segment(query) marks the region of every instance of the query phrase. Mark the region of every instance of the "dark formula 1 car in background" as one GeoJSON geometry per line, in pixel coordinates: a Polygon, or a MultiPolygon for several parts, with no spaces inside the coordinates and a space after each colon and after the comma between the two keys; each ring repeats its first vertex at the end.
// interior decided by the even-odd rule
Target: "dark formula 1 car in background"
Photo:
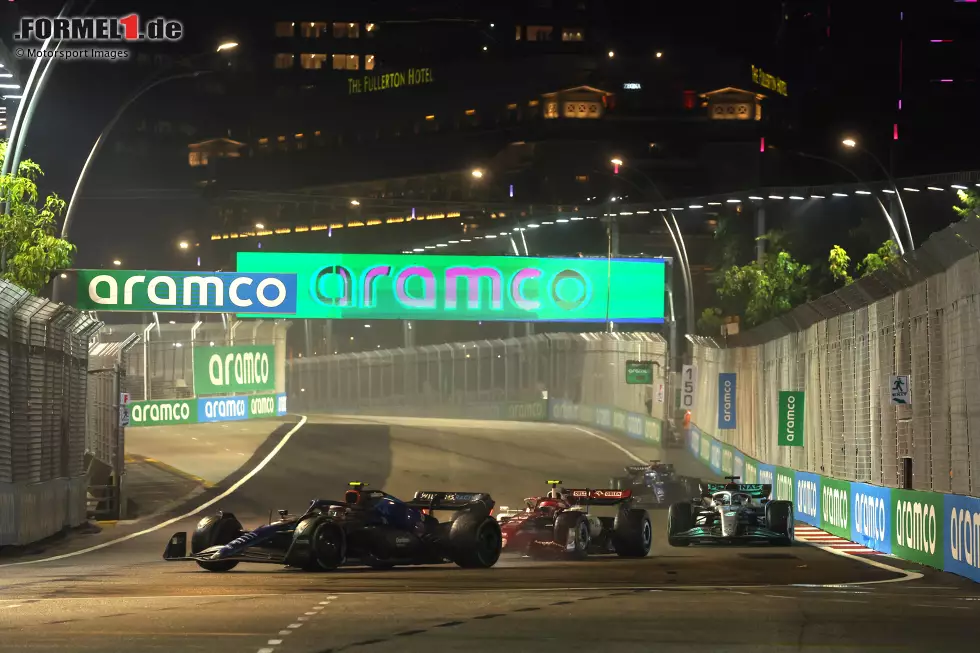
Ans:
{"type": "Polygon", "coordinates": [[[559,489],[560,481],[547,481],[552,488],[546,496],[527,498],[525,510],[510,510],[503,506],[497,516],[503,534],[503,551],[516,552],[534,557],[553,556],[583,558],[590,554],[614,553],[621,557],[645,557],[649,552],[652,541],[652,528],[648,513],[642,509],[635,508],[630,490],[559,489]],[[589,510],[594,506],[618,507],[616,517],[595,516],[589,510]]]}
{"type": "Polygon", "coordinates": [[[729,483],[702,483],[702,499],[697,503],[682,502],[671,505],[668,514],[668,544],[676,547],[709,542],[740,544],[763,542],[781,546],[791,546],[794,536],[794,507],[791,501],[769,501],[772,485],[748,484],[737,484],[738,477],[728,477],[729,483]]]}
{"type": "Polygon", "coordinates": [[[631,490],[633,497],[640,503],[666,507],[675,502],[692,499],[700,494],[700,479],[677,475],[673,464],[665,463],[654,459],[647,465],[633,465],[625,468],[626,476],[610,479],[613,488],[631,490]]]}
{"type": "Polygon", "coordinates": [[[466,568],[490,568],[497,562],[502,548],[500,526],[490,514],[495,504],[489,494],[454,492],[417,492],[412,501],[404,502],[382,491],[367,490],[364,483],[353,482],[343,501],[313,500],[303,515],[290,516],[286,510],[279,510],[280,520],[247,532],[233,514],[220,512],[199,522],[191,538],[191,554],[187,555],[187,534],[182,532],[172,536],[164,554],[166,560],[194,561],[208,571],[228,571],[242,562],[268,563],[297,567],[310,571],[335,569],[343,565],[364,565],[382,570],[398,565],[436,564],[450,562],[466,568]],[[454,511],[449,521],[441,522],[430,515],[434,511],[454,511]]]}

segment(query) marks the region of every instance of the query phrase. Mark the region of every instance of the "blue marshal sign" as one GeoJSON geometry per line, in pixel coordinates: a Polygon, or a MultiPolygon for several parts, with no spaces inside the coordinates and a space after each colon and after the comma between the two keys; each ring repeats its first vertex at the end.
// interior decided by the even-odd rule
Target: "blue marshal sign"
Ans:
{"type": "Polygon", "coordinates": [[[727,430],[736,429],[737,424],[736,415],[736,393],[737,387],[736,383],[737,377],[736,373],[719,373],[718,390],[718,426],[719,430],[727,430]]]}

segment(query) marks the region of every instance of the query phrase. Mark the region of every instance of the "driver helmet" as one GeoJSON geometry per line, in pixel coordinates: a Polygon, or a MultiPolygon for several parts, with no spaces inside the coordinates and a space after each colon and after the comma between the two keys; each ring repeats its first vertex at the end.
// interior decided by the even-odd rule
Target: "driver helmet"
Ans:
{"type": "Polygon", "coordinates": [[[554,515],[560,507],[559,501],[550,498],[540,501],[537,507],[540,512],[546,515],[554,515]]]}

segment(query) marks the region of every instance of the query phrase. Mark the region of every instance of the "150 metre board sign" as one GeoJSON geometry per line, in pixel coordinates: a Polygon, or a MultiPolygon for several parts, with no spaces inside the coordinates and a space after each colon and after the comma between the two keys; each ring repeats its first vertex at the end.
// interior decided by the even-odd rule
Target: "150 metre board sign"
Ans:
{"type": "Polygon", "coordinates": [[[194,390],[197,395],[225,394],[275,390],[275,347],[271,345],[247,345],[239,346],[199,347],[195,348],[194,367],[194,390]]]}

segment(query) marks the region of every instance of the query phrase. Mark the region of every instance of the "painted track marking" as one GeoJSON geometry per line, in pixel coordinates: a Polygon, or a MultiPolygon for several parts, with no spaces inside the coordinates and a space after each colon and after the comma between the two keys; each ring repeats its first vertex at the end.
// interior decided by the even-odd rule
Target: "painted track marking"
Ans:
{"type": "MultiPolygon", "coordinates": [[[[288,635],[303,626],[305,622],[309,621],[311,616],[323,615],[323,612],[317,612],[317,610],[323,610],[325,606],[330,605],[333,600],[337,599],[337,595],[328,595],[325,600],[319,602],[308,611],[303,614],[306,616],[297,617],[295,622],[288,625],[286,629],[278,631],[278,637],[288,635]]],[[[256,653],[275,653],[275,647],[283,644],[283,639],[270,639],[266,642],[266,646],[258,649],[256,653]]]]}
{"type": "Polygon", "coordinates": [[[632,461],[642,464],[647,464],[650,462],[635,455],[627,449],[606,436],[581,427],[575,426],[574,429],[587,434],[603,441],[619,450],[628,456],[632,461]]]}
{"type": "Polygon", "coordinates": [[[298,423],[286,433],[269,454],[244,476],[219,495],[190,511],[182,515],[175,517],[156,525],[132,534],[80,550],[46,558],[3,564],[0,568],[36,564],[66,559],[99,550],[152,533],[196,515],[234,493],[270,463],[293,435],[301,429],[308,422],[307,418],[304,414],[298,423]]]}

